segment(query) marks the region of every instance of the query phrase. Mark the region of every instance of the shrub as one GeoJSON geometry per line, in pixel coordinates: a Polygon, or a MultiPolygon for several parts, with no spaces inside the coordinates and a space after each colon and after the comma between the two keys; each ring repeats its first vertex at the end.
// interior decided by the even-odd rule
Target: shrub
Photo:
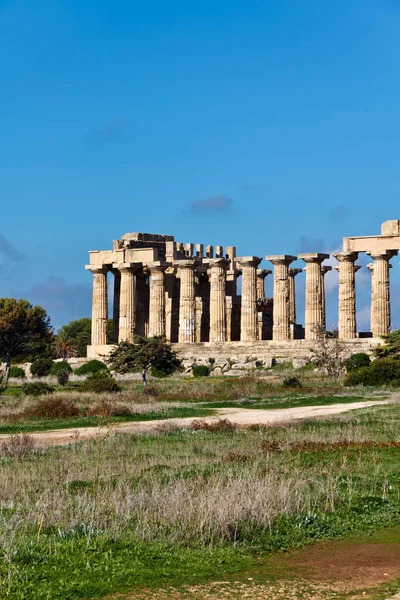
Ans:
{"type": "Polygon", "coordinates": [[[75,370],[75,374],[80,376],[107,370],[107,366],[102,362],[98,360],[94,359],[83,364],[75,370]]]}
{"type": "Polygon", "coordinates": [[[283,380],[283,386],[286,387],[294,388],[298,388],[302,387],[302,382],[297,377],[293,376],[294,377],[288,377],[283,380]]]}
{"type": "Polygon", "coordinates": [[[345,385],[353,386],[354,385],[365,385],[370,386],[390,384],[393,385],[400,385],[400,361],[392,359],[378,359],[373,362],[367,367],[362,367],[356,371],[352,371],[347,377],[345,381],[345,385]]]}
{"type": "Polygon", "coordinates": [[[64,361],[59,361],[61,362],[53,362],[53,364],[50,370],[50,375],[57,376],[60,372],[64,371],[68,373],[72,373],[72,369],[68,362],[64,361]]]}
{"type": "Polygon", "coordinates": [[[351,356],[346,362],[346,369],[347,373],[355,371],[362,367],[366,367],[370,366],[371,362],[370,357],[365,353],[356,353],[351,356]]]}
{"type": "Polygon", "coordinates": [[[175,370],[175,368],[172,368],[169,364],[164,362],[159,362],[161,363],[151,365],[151,367],[150,371],[152,376],[158,378],[163,378],[167,377],[172,374],[175,370]]]}
{"type": "Polygon", "coordinates": [[[3,443],[1,447],[1,453],[7,457],[12,459],[14,458],[21,461],[25,459],[33,449],[35,445],[35,442],[33,437],[27,434],[15,434],[10,436],[9,440],[3,443]]]}
{"type": "Polygon", "coordinates": [[[219,420],[209,422],[201,420],[196,420],[192,422],[191,429],[195,431],[205,431],[213,433],[233,433],[237,431],[236,425],[227,419],[217,419],[219,420]]]}
{"type": "Polygon", "coordinates": [[[151,386],[146,386],[148,387],[144,387],[143,392],[142,390],[143,395],[148,396],[152,398],[155,398],[159,396],[160,394],[158,390],[155,387],[151,386]]]}
{"type": "Polygon", "coordinates": [[[208,367],[204,365],[198,365],[194,367],[193,368],[192,372],[194,377],[202,377],[209,376],[209,374],[210,372],[208,367]]]}
{"type": "Polygon", "coordinates": [[[88,415],[91,416],[116,417],[131,416],[132,412],[128,406],[124,405],[116,405],[108,400],[102,400],[101,402],[90,407],[88,411],[88,415]]]}
{"type": "Polygon", "coordinates": [[[36,404],[28,408],[24,411],[24,415],[45,418],[51,418],[70,417],[79,415],[79,409],[73,400],[63,397],[52,396],[38,400],[36,404]]]}
{"type": "Polygon", "coordinates": [[[38,396],[54,392],[54,388],[48,384],[43,382],[34,382],[30,383],[26,383],[22,386],[22,390],[25,395],[38,396]]]}
{"type": "Polygon", "coordinates": [[[120,387],[113,377],[107,372],[103,371],[91,374],[81,385],[79,389],[84,392],[102,393],[105,392],[117,392],[122,391],[120,387]]]}
{"type": "Polygon", "coordinates": [[[69,379],[70,374],[65,370],[61,370],[57,375],[57,380],[59,385],[63,387],[64,386],[65,386],[69,379]]]}
{"type": "Polygon", "coordinates": [[[25,373],[23,369],[19,367],[15,366],[11,366],[9,372],[9,377],[19,378],[23,378],[25,377],[25,373]]]}
{"type": "Polygon", "coordinates": [[[31,366],[31,371],[32,375],[40,377],[49,375],[51,369],[53,365],[53,360],[49,358],[39,358],[34,361],[31,366]]]}

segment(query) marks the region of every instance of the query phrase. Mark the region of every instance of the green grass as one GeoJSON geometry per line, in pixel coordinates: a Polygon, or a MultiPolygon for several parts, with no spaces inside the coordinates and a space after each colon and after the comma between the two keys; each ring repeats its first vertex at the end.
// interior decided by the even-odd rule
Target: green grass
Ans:
{"type": "MultiPolygon", "coordinates": [[[[216,409],[221,408],[233,408],[256,409],[279,409],[300,407],[313,406],[321,406],[335,404],[339,404],[359,402],[367,400],[365,397],[359,396],[302,396],[297,396],[260,398],[251,398],[238,401],[221,401],[204,403],[201,405],[216,409]]],[[[373,400],[378,402],[385,399],[385,397],[380,397],[368,398],[368,400],[373,400]]]]}
{"type": "Polygon", "coordinates": [[[97,416],[56,418],[50,419],[33,417],[31,418],[25,418],[23,422],[4,424],[0,424],[0,434],[5,434],[28,433],[71,428],[93,427],[104,426],[114,423],[129,422],[133,422],[191,417],[199,418],[215,414],[214,410],[204,407],[172,407],[162,411],[152,411],[145,413],[138,413],[130,415],[122,416],[99,417],[97,416]]]}

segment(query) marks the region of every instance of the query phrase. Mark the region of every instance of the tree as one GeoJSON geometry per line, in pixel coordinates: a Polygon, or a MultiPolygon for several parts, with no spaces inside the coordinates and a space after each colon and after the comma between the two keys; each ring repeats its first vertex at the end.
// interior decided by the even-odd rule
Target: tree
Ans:
{"type": "Polygon", "coordinates": [[[327,333],[323,328],[315,328],[317,339],[313,348],[310,349],[312,356],[311,360],[314,365],[325,372],[332,379],[337,380],[344,371],[346,362],[349,357],[349,352],[344,342],[338,338],[337,329],[327,333]]]}
{"type": "Polygon", "coordinates": [[[181,362],[163,336],[157,336],[150,338],[144,338],[140,336],[135,336],[134,343],[124,342],[119,343],[115,349],[110,355],[108,360],[112,369],[119,373],[136,372],[151,368],[153,375],[160,377],[169,375],[176,371],[182,370],[181,362]]]}
{"type": "Polygon", "coordinates": [[[6,364],[4,381],[8,380],[9,371],[11,360],[14,356],[31,354],[47,345],[52,344],[54,337],[52,328],[50,324],[50,320],[44,308],[40,306],[32,306],[27,300],[10,298],[0,298],[0,357],[6,364]]]}
{"type": "Polygon", "coordinates": [[[57,356],[65,360],[69,358],[76,357],[77,355],[77,351],[73,343],[68,337],[65,331],[60,331],[57,335],[55,339],[55,348],[57,356]]]}
{"type": "MultiPolygon", "coordinates": [[[[76,320],[74,320],[67,324],[62,326],[57,334],[57,338],[61,335],[68,341],[68,345],[76,350],[75,356],[86,357],[87,353],[87,345],[90,345],[91,341],[91,319],[86,317],[76,320]]],[[[108,319],[108,342],[109,344],[113,343],[113,319],[108,319]]]]}
{"type": "Polygon", "coordinates": [[[385,343],[374,348],[373,353],[378,358],[391,358],[399,360],[400,358],[400,330],[396,330],[386,335],[382,336],[385,342],[385,343]]]}

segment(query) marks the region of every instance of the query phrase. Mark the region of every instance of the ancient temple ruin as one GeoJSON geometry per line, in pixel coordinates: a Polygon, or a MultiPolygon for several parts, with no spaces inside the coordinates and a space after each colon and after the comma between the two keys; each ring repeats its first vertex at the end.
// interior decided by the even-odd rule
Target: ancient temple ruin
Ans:
{"type": "MultiPolygon", "coordinates": [[[[113,243],[113,250],[90,251],[90,264],[85,267],[93,273],[92,337],[88,352],[89,356],[106,355],[113,346],[107,338],[107,325],[109,313],[108,296],[108,275],[113,276],[113,301],[114,343],[133,340],[135,334],[146,336],[164,335],[171,343],[186,344],[218,344],[237,343],[251,345],[277,342],[292,343],[315,340],[326,327],[325,291],[324,276],[333,267],[323,264],[330,256],[324,253],[310,253],[295,255],[266,255],[266,259],[274,268],[270,270],[258,268],[262,258],[255,256],[236,256],[236,247],[206,246],[176,242],[173,236],[138,233],[127,233],[113,243]],[[296,277],[305,270],[305,327],[297,323],[295,285],[296,277]],[[268,275],[273,276],[274,287],[273,298],[265,298],[264,281],[268,275]],[[303,269],[289,266],[299,258],[305,263],[303,269]]],[[[339,275],[339,305],[338,333],[340,338],[353,341],[360,338],[356,323],[356,295],[355,274],[361,266],[355,264],[360,252],[368,254],[373,261],[368,266],[372,276],[371,315],[371,331],[361,337],[376,339],[390,331],[389,261],[400,250],[400,220],[383,222],[380,235],[343,238],[343,251],[332,254],[339,263],[335,267],[339,275]]]]}

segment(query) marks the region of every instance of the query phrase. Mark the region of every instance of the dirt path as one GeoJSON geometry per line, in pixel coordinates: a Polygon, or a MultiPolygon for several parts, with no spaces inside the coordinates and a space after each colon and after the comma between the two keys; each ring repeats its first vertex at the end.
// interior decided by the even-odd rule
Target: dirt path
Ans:
{"type": "Polygon", "coordinates": [[[147,598],[158,600],[170,599],[179,600],[207,598],[233,600],[245,599],[258,600],[340,600],[383,599],[400,600],[400,594],[393,595],[400,577],[400,526],[388,530],[384,530],[369,538],[317,543],[296,552],[291,552],[287,555],[276,555],[263,561],[262,565],[256,570],[238,574],[223,580],[193,586],[165,587],[161,589],[148,589],[113,595],[107,600],[143,600],[147,598]]]}
{"type": "MultiPolygon", "coordinates": [[[[242,408],[221,408],[216,411],[216,416],[202,418],[201,420],[212,422],[219,418],[225,418],[239,426],[245,426],[257,424],[270,425],[280,423],[284,424],[297,420],[330,416],[362,408],[391,403],[399,399],[393,395],[390,399],[382,401],[367,401],[319,406],[310,406],[271,410],[255,409],[246,410],[242,408]]],[[[161,428],[175,425],[181,427],[190,427],[197,417],[156,420],[136,422],[116,423],[103,427],[88,427],[54,430],[29,434],[34,440],[37,446],[44,447],[56,445],[66,445],[89,439],[101,438],[115,432],[124,433],[143,433],[156,431],[161,428]]],[[[0,443],[9,439],[10,435],[0,435],[0,443]]]]}

